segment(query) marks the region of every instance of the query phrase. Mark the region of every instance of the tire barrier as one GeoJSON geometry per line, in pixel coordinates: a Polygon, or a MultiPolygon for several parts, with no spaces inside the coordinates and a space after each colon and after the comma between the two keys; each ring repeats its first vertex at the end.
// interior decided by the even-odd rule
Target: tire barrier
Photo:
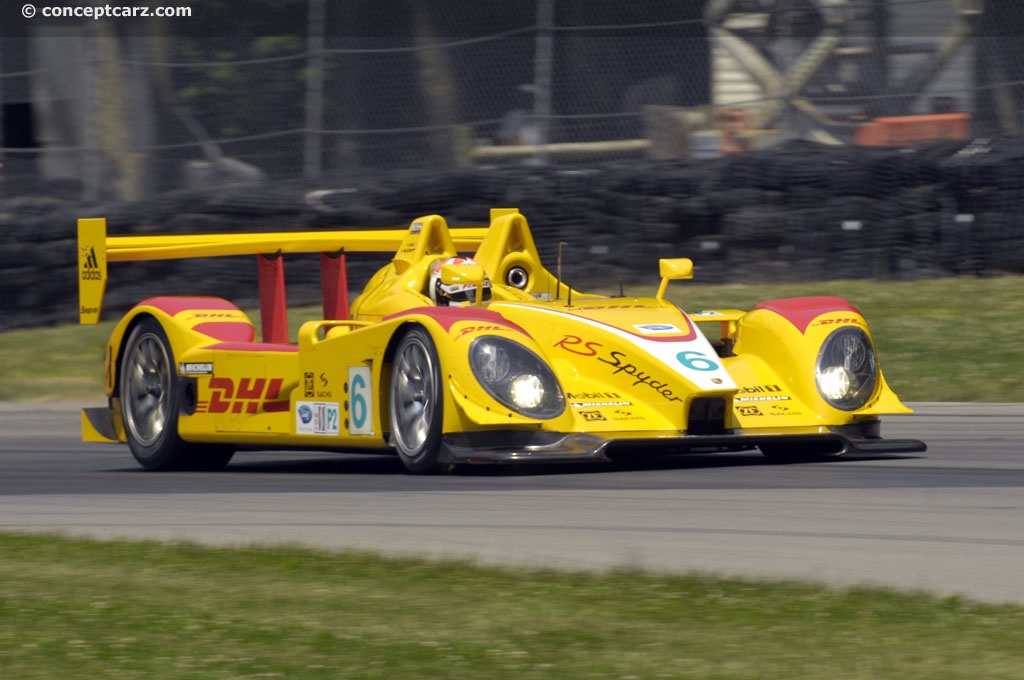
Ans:
{"type": "MultiPolygon", "coordinates": [[[[821,280],[841,278],[913,279],[944,276],[1024,273],[1024,138],[940,142],[912,148],[833,147],[798,140],[761,151],[715,159],[629,160],[579,166],[514,164],[402,172],[383,176],[243,185],[191,192],[171,192],[133,203],[86,203],[74,200],[64,183],[56,190],[0,185],[0,330],[75,321],[77,300],[75,223],[78,217],[106,216],[111,233],[232,231],[406,226],[415,216],[437,212],[454,225],[485,223],[490,207],[515,206],[528,216],[542,259],[554,271],[559,241],[563,243],[562,276],[577,287],[657,284],[657,258],[686,256],[694,260],[697,280],[704,283],[821,280]],[[6,199],[13,188],[25,193],[6,199]]],[[[255,264],[245,257],[114,265],[107,303],[108,319],[148,295],[181,293],[225,296],[243,306],[256,305],[255,264]]],[[[314,258],[294,257],[286,262],[289,302],[299,304],[319,301],[319,268],[314,258]]],[[[359,285],[387,259],[379,255],[351,254],[348,261],[353,284],[359,285]]]]}

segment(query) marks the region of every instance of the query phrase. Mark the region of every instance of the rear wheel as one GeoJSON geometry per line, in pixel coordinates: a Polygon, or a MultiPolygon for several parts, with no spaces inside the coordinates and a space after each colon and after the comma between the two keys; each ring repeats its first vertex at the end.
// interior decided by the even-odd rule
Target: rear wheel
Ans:
{"type": "Polygon", "coordinates": [[[119,389],[123,422],[130,450],[140,465],[149,470],[194,469],[221,469],[228,463],[234,453],[230,448],[206,445],[192,445],[179,438],[177,430],[178,418],[182,395],[182,383],[175,370],[173,353],[164,331],[156,319],[146,318],[137,323],[130,335],[121,360],[119,389]]]}
{"type": "Polygon", "coordinates": [[[434,343],[425,329],[416,327],[409,330],[401,339],[395,353],[392,369],[390,396],[390,408],[392,440],[405,467],[411,472],[421,474],[438,472],[441,468],[439,461],[443,412],[443,397],[440,364],[434,343]]]}

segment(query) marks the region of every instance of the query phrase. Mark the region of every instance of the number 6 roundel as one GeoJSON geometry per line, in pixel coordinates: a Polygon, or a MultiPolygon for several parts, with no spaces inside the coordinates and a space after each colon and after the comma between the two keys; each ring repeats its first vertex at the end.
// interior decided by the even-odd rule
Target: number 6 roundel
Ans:
{"type": "Polygon", "coordinates": [[[704,353],[696,351],[683,351],[676,355],[677,360],[685,367],[691,370],[700,371],[713,371],[719,369],[720,365],[716,362],[708,359],[704,353]]]}
{"type": "Polygon", "coordinates": [[[348,369],[349,395],[349,433],[353,435],[373,435],[373,421],[371,385],[371,375],[369,367],[361,366],[353,366],[348,369]]]}

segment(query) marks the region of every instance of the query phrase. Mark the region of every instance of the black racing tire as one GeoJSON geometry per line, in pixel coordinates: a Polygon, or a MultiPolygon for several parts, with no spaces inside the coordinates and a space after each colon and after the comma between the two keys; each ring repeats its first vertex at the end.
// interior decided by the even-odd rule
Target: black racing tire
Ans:
{"type": "Polygon", "coordinates": [[[392,364],[389,399],[392,442],[405,468],[413,474],[433,474],[443,470],[440,459],[443,413],[443,386],[440,362],[433,340],[424,328],[417,326],[406,331],[397,345],[392,364]]]}
{"type": "Polygon", "coordinates": [[[136,461],[146,470],[221,470],[230,460],[235,450],[229,447],[191,444],[179,438],[177,429],[183,389],[182,382],[177,373],[172,349],[163,328],[154,318],[147,317],[140,320],[131,331],[120,361],[119,390],[122,418],[129,447],[136,461]]]}

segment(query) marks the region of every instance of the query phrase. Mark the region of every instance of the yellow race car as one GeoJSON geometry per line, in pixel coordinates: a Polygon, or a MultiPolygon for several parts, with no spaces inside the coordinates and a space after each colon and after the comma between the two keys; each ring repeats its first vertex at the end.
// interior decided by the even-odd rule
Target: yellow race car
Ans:
{"type": "Polygon", "coordinates": [[[923,442],[880,438],[880,415],[909,412],[884,381],[867,324],[858,310],[839,297],[808,297],[764,302],[751,311],[721,309],[688,314],[664,297],[669,280],[693,278],[690,259],[660,259],[660,286],[654,297],[605,297],[574,290],[542,265],[526,218],[515,209],[494,209],[488,226],[451,228],[439,214],[416,218],[408,229],[179,235],[108,236],[104,218],[79,219],[80,322],[99,321],[110,261],[256,255],[260,298],[260,334],[247,314],[230,301],[212,297],[154,297],[140,302],[119,321],[106,345],[104,365],[107,407],[83,409],[83,440],[127,443],[136,460],[146,469],[216,469],[225,466],[238,448],[395,452],[411,473],[430,473],[467,463],[607,461],[616,456],[759,449],[768,457],[782,460],[866,452],[885,453],[925,451],[923,442]],[[295,340],[288,337],[283,256],[296,253],[320,253],[324,318],[303,323],[295,340]],[[394,254],[350,302],[345,255],[356,251],[394,254]]]}

